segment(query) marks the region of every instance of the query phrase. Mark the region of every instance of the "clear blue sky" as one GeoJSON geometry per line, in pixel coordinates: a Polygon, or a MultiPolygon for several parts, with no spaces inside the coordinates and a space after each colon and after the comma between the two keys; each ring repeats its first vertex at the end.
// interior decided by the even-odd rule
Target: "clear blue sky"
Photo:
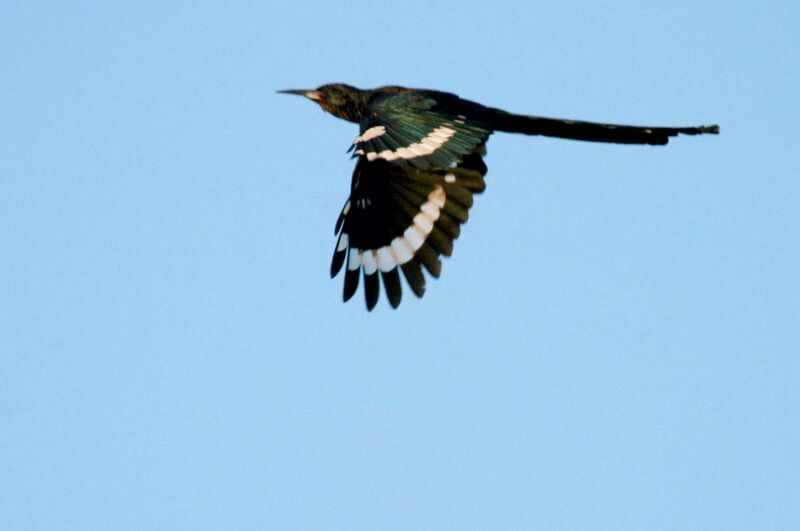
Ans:
{"type": "Polygon", "coordinates": [[[800,75],[800,9],[797,2],[614,2],[607,5],[572,2],[267,2],[159,3],[5,2],[0,21],[0,529],[474,530],[786,530],[800,527],[800,75]],[[368,87],[391,83],[445,89],[493,106],[529,114],[650,125],[722,124],[720,137],[681,138],[662,148],[603,145],[497,134],[489,144],[487,184],[441,276],[420,301],[409,294],[396,312],[384,300],[368,314],[361,297],[342,305],[341,278],[328,279],[334,222],[349,189],[352,162],[345,153],[357,129],[275,89],[313,87],[333,80],[368,87]]]}

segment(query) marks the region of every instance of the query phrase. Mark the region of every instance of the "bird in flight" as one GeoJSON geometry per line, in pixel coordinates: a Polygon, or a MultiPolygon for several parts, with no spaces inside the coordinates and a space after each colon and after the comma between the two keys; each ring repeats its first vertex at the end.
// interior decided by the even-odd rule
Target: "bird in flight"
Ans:
{"type": "Polygon", "coordinates": [[[339,118],[359,124],[360,132],[349,150],[357,160],[351,183],[350,194],[335,225],[337,240],[331,266],[331,276],[335,277],[345,266],[343,298],[348,301],[356,292],[362,275],[367,308],[370,312],[378,302],[381,280],[391,307],[398,308],[402,294],[400,270],[417,298],[424,294],[426,284],[423,268],[436,279],[441,275],[441,255],[449,257],[476,194],[485,190],[485,143],[493,132],[519,133],[586,141],[625,144],[665,145],[671,137],[679,135],[718,134],[718,125],[690,127],[650,127],[606,124],[514,114],[463,99],[452,93],[392,86],[363,90],[344,84],[327,84],[315,89],[283,90],[279,93],[301,95],[315,102],[324,110],[339,118]]]}

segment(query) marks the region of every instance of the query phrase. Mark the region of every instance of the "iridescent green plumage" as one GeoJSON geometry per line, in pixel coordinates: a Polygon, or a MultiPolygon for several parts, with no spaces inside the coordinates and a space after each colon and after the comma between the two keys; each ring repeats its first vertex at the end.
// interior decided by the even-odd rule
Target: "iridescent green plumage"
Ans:
{"type": "Polygon", "coordinates": [[[414,293],[421,297],[425,289],[424,267],[434,278],[439,276],[441,268],[440,255],[450,256],[475,194],[483,191],[486,168],[482,158],[485,153],[485,143],[492,133],[498,131],[609,143],[662,145],[678,134],[694,135],[719,132],[718,125],[681,128],[628,126],[518,115],[462,99],[452,93],[392,86],[365,91],[345,84],[327,84],[316,89],[280,91],[307,97],[335,116],[359,124],[360,133],[350,149],[358,160],[352,179],[350,196],[336,224],[338,239],[331,267],[332,277],[345,267],[344,300],[352,297],[363,274],[367,307],[371,310],[377,302],[381,278],[391,305],[396,308],[402,298],[398,270],[402,270],[414,293]]]}

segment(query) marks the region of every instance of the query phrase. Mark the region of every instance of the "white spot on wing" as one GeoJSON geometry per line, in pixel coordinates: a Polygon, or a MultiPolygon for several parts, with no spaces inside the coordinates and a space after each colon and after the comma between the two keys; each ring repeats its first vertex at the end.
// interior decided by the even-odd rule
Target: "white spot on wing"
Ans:
{"type": "Polygon", "coordinates": [[[456,182],[456,177],[454,174],[450,173],[445,175],[444,179],[446,183],[452,183],[456,182]]]}
{"type": "Polygon", "coordinates": [[[427,136],[420,141],[421,144],[430,148],[433,150],[437,149],[439,147],[439,143],[435,142],[433,138],[427,136]]]}
{"type": "Polygon", "coordinates": [[[412,149],[414,148],[402,147],[393,153],[396,155],[396,158],[400,158],[407,159],[415,158],[422,155],[415,153],[412,149]]]}
{"type": "Polygon", "coordinates": [[[397,264],[401,265],[409,261],[413,258],[413,250],[409,242],[403,237],[395,237],[392,241],[390,245],[397,259],[397,264]]]}
{"type": "Polygon", "coordinates": [[[348,259],[348,264],[347,266],[348,270],[355,270],[359,268],[361,264],[362,260],[361,258],[362,254],[361,250],[357,248],[351,248],[349,252],[348,259]]]}
{"type": "Polygon", "coordinates": [[[357,137],[353,143],[355,144],[368,141],[383,135],[386,133],[386,129],[384,125],[379,125],[367,129],[364,133],[357,137]]]}
{"type": "MultiPolygon", "coordinates": [[[[427,236],[431,232],[433,228],[433,220],[424,212],[420,212],[414,217],[413,221],[414,225],[420,228],[423,233],[427,236]]],[[[426,203],[424,206],[430,203],[426,203]]]]}
{"type": "Polygon", "coordinates": [[[437,186],[428,196],[428,201],[433,203],[437,207],[440,209],[444,207],[446,197],[443,189],[441,186],[437,186]]]}
{"type": "Polygon", "coordinates": [[[420,230],[416,225],[412,225],[407,228],[403,235],[404,239],[408,242],[414,252],[416,252],[422,245],[427,235],[420,230]]]}
{"type": "Polygon", "coordinates": [[[343,251],[347,248],[349,240],[349,237],[347,233],[342,233],[340,236],[336,251],[339,252],[343,251]]]}
{"type": "Polygon", "coordinates": [[[422,155],[429,155],[434,153],[438,146],[430,145],[430,140],[429,143],[422,142],[414,144],[408,148],[413,151],[419,153],[422,155]]]}
{"type": "MultiPolygon", "coordinates": [[[[440,126],[429,133],[418,142],[393,150],[384,150],[380,152],[371,152],[367,153],[367,159],[370,161],[380,158],[388,161],[392,161],[399,158],[406,159],[411,159],[432,154],[456,134],[455,130],[445,126],[440,126]]],[[[362,135],[363,137],[369,130],[362,135]]],[[[385,129],[381,134],[385,133],[385,129]]]]}
{"type": "Polygon", "coordinates": [[[362,256],[362,260],[364,268],[364,273],[368,275],[375,273],[377,270],[378,266],[374,250],[367,249],[363,252],[362,256]]]}
{"type": "MultiPolygon", "coordinates": [[[[372,250],[363,250],[356,248],[350,248],[347,268],[352,271],[362,266],[366,275],[374,274],[378,270],[387,272],[412,260],[415,254],[422,246],[433,229],[435,222],[439,217],[446,198],[442,186],[438,186],[428,194],[427,201],[421,205],[420,210],[414,218],[412,224],[404,232],[402,236],[395,237],[388,245],[372,250]]],[[[336,251],[345,249],[350,236],[343,232],[336,251]]]]}
{"type": "Polygon", "coordinates": [[[389,150],[385,150],[380,152],[371,152],[367,153],[367,157],[368,161],[371,161],[380,158],[389,161],[396,160],[400,156],[396,152],[389,150]]]}
{"type": "Polygon", "coordinates": [[[432,221],[436,221],[439,217],[440,211],[439,207],[428,201],[421,206],[421,211],[429,217],[432,221]]]}
{"type": "Polygon", "coordinates": [[[378,266],[382,272],[387,272],[393,269],[397,264],[397,262],[395,258],[391,247],[387,246],[383,246],[377,250],[377,260],[378,266]]]}
{"type": "Polygon", "coordinates": [[[406,229],[401,240],[408,245],[412,252],[416,252],[422,245],[427,237],[433,229],[434,223],[439,218],[441,209],[444,205],[445,200],[445,196],[442,186],[437,186],[434,190],[429,193],[427,201],[420,207],[420,211],[413,219],[413,224],[406,229]]]}

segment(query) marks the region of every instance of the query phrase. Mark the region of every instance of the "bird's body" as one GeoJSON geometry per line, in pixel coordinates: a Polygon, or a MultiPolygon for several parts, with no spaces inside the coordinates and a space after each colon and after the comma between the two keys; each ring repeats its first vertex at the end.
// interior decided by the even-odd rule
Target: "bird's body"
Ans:
{"type": "Polygon", "coordinates": [[[452,93],[392,86],[363,91],[343,84],[330,84],[311,90],[288,90],[280,92],[302,95],[316,102],[327,112],[360,125],[360,133],[351,148],[357,161],[351,184],[351,193],[336,224],[337,242],[330,273],[333,277],[345,266],[344,301],[353,296],[363,275],[367,306],[370,311],[379,299],[380,275],[391,306],[398,307],[402,293],[399,276],[401,269],[414,294],[421,297],[426,287],[422,267],[437,279],[441,270],[440,255],[450,256],[461,225],[466,222],[473,194],[483,192],[485,185],[483,178],[487,169],[482,159],[488,137],[496,131],[610,143],[664,145],[672,136],[718,133],[718,126],[669,128],[628,126],[517,115],[462,99],[452,93]]]}

